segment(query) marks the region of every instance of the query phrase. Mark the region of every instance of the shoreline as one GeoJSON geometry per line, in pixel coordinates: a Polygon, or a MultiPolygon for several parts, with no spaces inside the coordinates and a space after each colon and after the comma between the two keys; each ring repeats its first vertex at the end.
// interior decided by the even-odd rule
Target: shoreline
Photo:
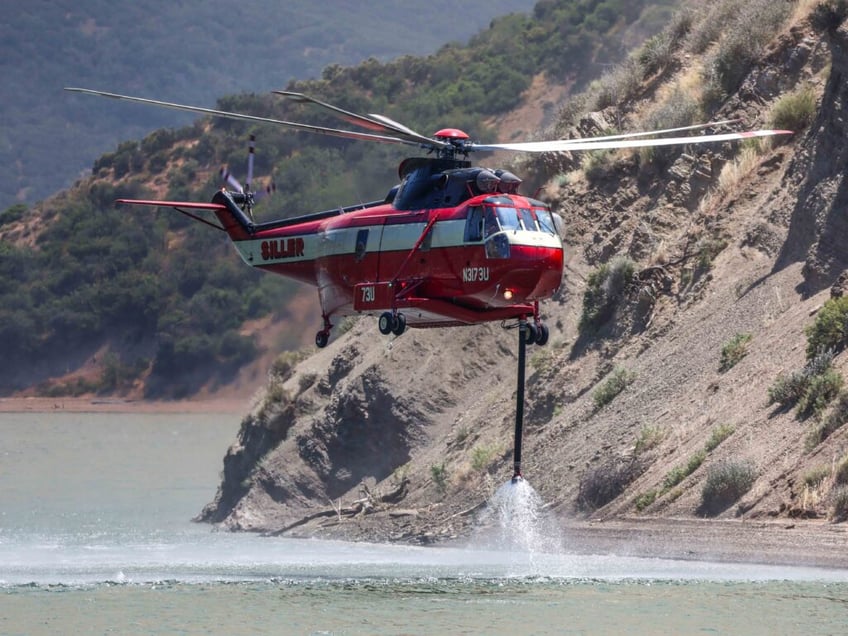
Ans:
{"type": "Polygon", "coordinates": [[[564,521],[560,526],[569,541],[569,549],[579,553],[731,563],[756,563],[765,565],[848,570],[848,524],[808,520],[744,520],[661,518],[636,519],[628,517],[601,521],[564,521]]]}
{"type": "Polygon", "coordinates": [[[60,412],[83,413],[93,412],[106,413],[147,413],[156,414],[207,413],[230,414],[241,417],[250,411],[250,398],[235,397],[221,398],[212,397],[186,400],[164,401],[139,400],[93,396],[91,397],[12,397],[0,398],[0,413],[43,413],[60,412]]]}

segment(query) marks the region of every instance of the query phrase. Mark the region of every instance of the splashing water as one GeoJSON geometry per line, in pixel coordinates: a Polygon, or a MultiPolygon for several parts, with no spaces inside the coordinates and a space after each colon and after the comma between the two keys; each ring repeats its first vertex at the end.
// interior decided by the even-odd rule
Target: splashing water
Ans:
{"type": "Polygon", "coordinates": [[[561,535],[557,530],[554,516],[545,510],[545,505],[539,495],[526,480],[520,479],[515,481],[508,481],[499,488],[491,498],[486,509],[482,514],[476,538],[494,549],[534,553],[548,553],[561,551],[562,547],[561,535]]]}

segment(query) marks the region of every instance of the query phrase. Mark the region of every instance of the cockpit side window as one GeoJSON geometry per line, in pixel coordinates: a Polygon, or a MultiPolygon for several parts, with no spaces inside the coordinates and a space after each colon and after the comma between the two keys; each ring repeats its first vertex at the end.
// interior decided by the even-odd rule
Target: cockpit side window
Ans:
{"type": "Polygon", "coordinates": [[[464,240],[467,242],[477,242],[483,240],[483,208],[479,206],[475,206],[468,209],[464,240]]]}
{"type": "Polygon", "coordinates": [[[551,214],[548,210],[536,209],[535,212],[541,230],[544,232],[555,235],[557,232],[551,214]]]}

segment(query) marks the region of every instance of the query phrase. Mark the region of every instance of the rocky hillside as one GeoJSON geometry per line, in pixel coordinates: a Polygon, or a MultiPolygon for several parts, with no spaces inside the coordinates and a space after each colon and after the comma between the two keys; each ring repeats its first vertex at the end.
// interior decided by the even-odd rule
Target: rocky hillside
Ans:
{"type": "MultiPolygon", "coordinates": [[[[793,376],[821,378],[807,355],[807,331],[832,293],[839,296],[848,258],[841,240],[844,234],[848,41],[843,2],[788,3],[771,27],[760,12],[762,47],[747,33],[745,51],[755,51],[739,70],[720,67],[735,34],[745,33],[745,8],[722,28],[725,34],[696,44],[700,23],[678,24],[640,52],[643,73],[604,101],[605,79],[582,104],[596,107],[590,117],[576,117],[580,133],[608,127],[637,128],[694,104],[713,120],[741,118],[746,126],[761,127],[791,121],[797,133],[789,140],[769,145],[693,147],[670,153],[625,153],[586,158],[568,157],[520,168],[547,183],[546,195],[569,222],[566,275],[560,296],[543,308],[553,332],[548,347],[529,349],[524,454],[524,476],[560,518],[680,517],[839,518],[848,426],[840,428],[846,401],[837,394],[848,360],[838,347],[829,367],[832,390],[806,394],[801,407],[775,390],[793,376]],[[651,50],[665,41],[665,56],[650,57],[651,50]]],[[[280,360],[226,456],[220,492],[199,518],[232,529],[377,539],[430,541],[464,534],[485,499],[511,475],[517,335],[494,324],[476,328],[411,331],[396,339],[381,337],[373,321],[362,319],[325,349],[299,362],[280,360]]],[[[560,130],[570,129],[574,107],[565,105],[560,130]]]]}

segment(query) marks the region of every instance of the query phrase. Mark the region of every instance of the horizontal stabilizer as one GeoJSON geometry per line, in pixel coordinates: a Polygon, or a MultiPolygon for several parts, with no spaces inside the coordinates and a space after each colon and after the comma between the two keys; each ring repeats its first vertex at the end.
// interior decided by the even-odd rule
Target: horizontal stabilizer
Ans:
{"type": "Polygon", "coordinates": [[[192,209],[205,210],[227,210],[226,206],[222,204],[214,203],[189,202],[181,201],[142,200],[140,199],[116,199],[116,205],[137,205],[192,209]]]}

